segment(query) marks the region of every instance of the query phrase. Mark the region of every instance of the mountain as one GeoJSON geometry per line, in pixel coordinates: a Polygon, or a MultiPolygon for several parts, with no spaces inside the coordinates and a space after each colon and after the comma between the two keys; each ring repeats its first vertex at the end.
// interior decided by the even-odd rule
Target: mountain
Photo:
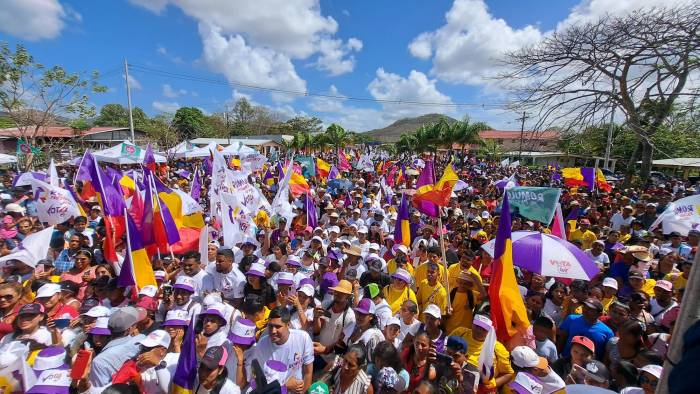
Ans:
{"type": "Polygon", "coordinates": [[[394,142],[398,141],[401,135],[405,133],[410,133],[415,131],[419,128],[424,125],[438,122],[440,119],[444,119],[449,123],[457,122],[457,120],[449,116],[438,114],[428,114],[411,118],[405,118],[398,120],[386,127],[378,129],[371,130],[364,133],[381,142],[394,142]]]}

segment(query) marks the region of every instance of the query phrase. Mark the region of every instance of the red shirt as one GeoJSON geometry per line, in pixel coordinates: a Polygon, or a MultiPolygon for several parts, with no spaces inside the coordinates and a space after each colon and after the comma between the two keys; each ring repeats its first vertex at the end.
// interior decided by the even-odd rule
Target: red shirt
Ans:
{"type": "Polygon", "coordinates": [[[48,319],[56,319],[65,318],[64,315],[70,315],[71,320],[72,319],[78,316],[78,311],[74,307],[64,304],[61,302],[54,308],[54,312],[48,314],[48,319]]]}

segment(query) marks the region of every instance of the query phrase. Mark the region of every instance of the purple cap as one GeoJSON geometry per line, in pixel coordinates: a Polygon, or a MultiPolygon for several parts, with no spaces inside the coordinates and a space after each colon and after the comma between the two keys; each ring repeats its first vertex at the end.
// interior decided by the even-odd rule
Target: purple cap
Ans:
{"type": "Polygon", "coordinates": [[[369,298],[362,298],[358,303],[357,307],[354,308],[355,311],[366,315],[371,314],[375,314],[375,306],[373,301],[369,298]]]}
{"type": "Polygon", "coordinates": [[[69,367],[65,364],[66,352],[64,348],[56,346],[52,346],[42,349],[37,355],[32,368],[35,372],[37,376],[43,371],[57,369],[69,369],[69,367]]]}
{"type": "Polygon", "coordinates": [[[298,287],[300,287],[304,285],[310,285],[315,288],[316,286],[316,284],[313,279],[306,277],[305,277],[301,279],[298,285],[298,287]]]}
{"type": "Polygon", "coordinates": [[[49,369],[41,372],[37,378],[33,386],[26,391],[27,394],[44,394],[48,393],[57,394],[69,394],[71,385],[70,370],[68,369],[49,369]]]}
{"type": "Polygon", "coordinates": [[[288,272],[279,272],[277,280],[277,284],[279,285],[283,285],[292,286],[294,283],[293,278],[293,274],[288,272]]]}
{"type": "Polygon", "coordinates": [[[221,303],[215,303],[211,305],[210,304],[209,308],[202,312],[200,313],[203,315],[212,315],[220,317],[222,320],[226,321],[226,316],[225,318],[223,310],[224,312],[225,305],[221,303]]]}
{"type": "Polygon", "coordinates": [[[399,268],[393,275],[392,273],[392,278],[398,279],[408,284],[411,282],[410,275],[407,271],[399,268]]]}
{"type": "Polygon", "coordinates": [[[326,273],[323,277],[320,284],[320,289],[322,293],[326,292],[328,288],[337,286],[339,282],[336,274],[334,273],[326,273]]]}
{"type": "Polygon", "coordinates": [[[265,277],[264,273],[265,269],[264,265],[259,263],[253,263],[249,269],[246,273],[246,275],[261,277],[265,277]]]}
{"type": "Polygon", "coordinates": [[[103,317],[98,317],[93,327],[89,330],[88,334],[98,335],[111,336],[111,331],[108,326],[109,316],[105,316],[103,317]]]}
{"type": "Polygon", "coordinates": [[[286,264],[289,266],[301,267],[301,262],[300,262],[298,257],[294,255],[289,255],[287,258],[286,264]]]}
{"type": "Polygon", "coordinates": [[[233,325],[229,334],[228,338],[232,343],[240,345],[245,345],[249,346],[254,344],[256,341],[255,333],[256,335],[256,327],[255,323],[250,320],[239,317],[233,325]]]}

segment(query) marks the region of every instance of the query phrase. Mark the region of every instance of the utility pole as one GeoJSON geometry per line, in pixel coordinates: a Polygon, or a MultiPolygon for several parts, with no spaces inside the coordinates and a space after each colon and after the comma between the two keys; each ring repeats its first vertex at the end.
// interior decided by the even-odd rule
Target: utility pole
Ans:
{"type": "Polygon", "coordinates": [[[523,145],[524,135],[524,123],[527,118],[527,114],[524,110],[521,117],[517,120],[521,120],[521,124],[520,139],[519,149],[518,160],[520,161],[522,158],[523,145]]]}
{"type": "Polygon", "coordinates": [[[228,105],[225,105],[224,110],[224,114],[226,127],[226,131],[228,139],[228,145],[232,144],[231,143],[231,133],[229,120],[228,105]]]}
{"type": "Polygon", "coordinates": [[[133,121],[132,106],[130,88],[128,69],[128,63],[126,57],[124,60],[125,74],[125,78],[127,94],[128,105],[129,119],[129,124],[131,136],[131,142],[136,144],[135,138],[133,121]]]}

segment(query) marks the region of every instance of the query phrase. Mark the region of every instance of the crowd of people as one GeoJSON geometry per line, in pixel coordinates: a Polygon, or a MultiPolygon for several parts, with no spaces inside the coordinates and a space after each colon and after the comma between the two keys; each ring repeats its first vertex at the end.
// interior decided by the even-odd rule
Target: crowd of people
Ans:
{"type": "MultiPolygon", "coordinates": [[[[107,262],[103,248],[106,231],[100,200],[88,201],[87,213],[55,226],[47,257],[31,263],[14,259],[4,264],[0,286],[0,377],[11,392],[46,393],[177,393],[173,380],[193,337],[197,371],[190,393],[284,392],[295,393],[562,393],[595,388],[624,393],[654,393],[658,385],[700,237],[700,230],[684,234],[647,229],[672,201],[696,193],[689,183],[677,180],[634,188],[592,192],[562,186],[551,168],[508,167],[467,156],[405,158],[401,181],[387,187],[388,170],[349,170],[339,175],[350,187],[330,189],[320,176],[306,176],[310,191],[292,201],[296,216],[291,219],[275,216],[255,228],[255,237],[225,246],[221,229],[211,232],[206,255],[194,250],[181,254],[156,254],[151,259],[157,286],[133,287],[119,284],[119,265],[107,262]],[[488,288],[493,271],[491,257],[481,246],[497,237],[502,191],[494,183],[509,176],[521,185],[562,187],[560,201],[566,221],[566,237],[597,265],[600,272],[588,281],[544,276],[515,266],[516,281],[528,314],[529,327],[506,341],[496,338],[490,308],[488,288]],[[434,160],[437,175],[450,160],[466,187],[453,193],[448,206],[440,208],[441,221],[410,208],[410,245],[394,242],[400,195],[415,187],[416,178],[405,165],[419,173],[427,160],[434,160]],[[13,354],[21,354],[31,380],[8,373],[13,354]],[[304,198],[316,207],[315,227],[310,226],[304,198]]],[[[17,173],[7,172],[0,193],[4,214],[0,237],[0,256],[19,250],[25,237],[45,228],[36,215],[34,196],[29,188],[12,186],[17,173]]],[[[207,197],[210,179],[199,162],[181,160],[162,165],[157,173],[164,184],[190,193],[193,179],[178,175],[179,170],[202,171],[201,193],[204,212],[209,212],[207,197]]],[[[269,168],[277,181],[269,183],[262,179],[267,170],[251,173],[248,180],[272,201],[280,178],[272,161],[269,168]]],[[[550,225],[514,214],[510,229],[551,233],[550,225]]],[[[72,183],[74,168],[61,169],[64,184],[72,183]]],[[[207,218],[210,228],[217,230],[216,219],[207,218]]]]}

